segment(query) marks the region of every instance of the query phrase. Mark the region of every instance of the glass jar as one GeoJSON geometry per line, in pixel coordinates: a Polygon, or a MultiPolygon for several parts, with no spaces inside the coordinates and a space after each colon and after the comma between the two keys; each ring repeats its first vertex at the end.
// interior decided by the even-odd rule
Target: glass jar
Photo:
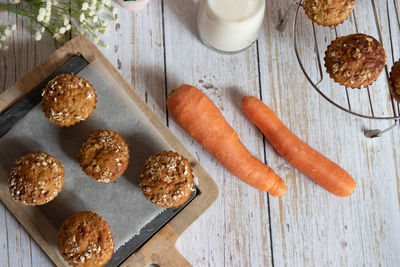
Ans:
{"type": "Polygon", "coordinates": [[[221,53],[237,53],[242,51],[249,47],[253,42],[257,40],[263,22],[265,11],[265,0],[201,0],[197,17],[197,22],[199,38],[209,47],[221,53]]]}

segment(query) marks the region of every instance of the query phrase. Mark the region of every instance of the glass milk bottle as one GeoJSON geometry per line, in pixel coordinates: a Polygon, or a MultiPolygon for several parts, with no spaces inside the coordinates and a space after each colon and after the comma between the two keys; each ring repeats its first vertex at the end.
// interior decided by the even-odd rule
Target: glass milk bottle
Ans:
{"type": "Polygon", "coordinates": [[[258,37],[263,22],[265,10],[265,0],[201,0],[197,17],[197,23],[199,36],[203,43],[215,50],[224,53],[236,53],[244,50],[250,46],[258,37]]]}

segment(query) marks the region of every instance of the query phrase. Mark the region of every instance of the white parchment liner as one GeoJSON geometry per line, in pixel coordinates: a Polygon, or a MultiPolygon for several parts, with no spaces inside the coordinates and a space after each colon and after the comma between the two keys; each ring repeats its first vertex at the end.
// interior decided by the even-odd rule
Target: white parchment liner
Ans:
{"type": "Polygon", "coordinates": [[[164,210],[150,203],[143,195],[138,185],[138,180],[140,169],[149,156],[159,151],[172,149],[147,119],[131,99],[101,64],[96,60],[78,74],[90,81],[96,90],[97,98],[97,106],[92,117],[74,126],[68,128],[55,126],[46,119],[39,104],[24,117],[4,136],[0,140],[0,186],[7,186],[8,173],[15,159],[29,152],[42,151],[53,155],[64,165],[65,177],[64,185],[60,194],[51,202],[42,206],[34,207],[24,207],[36,226],[57,252],[56,245],[57,232],[63,221],[75,212],[87,210],[94,211],[103,217],[109,224],[113,234],[116,250],[136,234],[157,215],[164,210]],[[81,169],[76,159],[76,155],[81,145],[90,132],[103,128],[111,129],[121,135],[129,145],[130,153],[130,161],[127,171],[117,180],[108,184],[101,184],[88,177],[81,169]]]}

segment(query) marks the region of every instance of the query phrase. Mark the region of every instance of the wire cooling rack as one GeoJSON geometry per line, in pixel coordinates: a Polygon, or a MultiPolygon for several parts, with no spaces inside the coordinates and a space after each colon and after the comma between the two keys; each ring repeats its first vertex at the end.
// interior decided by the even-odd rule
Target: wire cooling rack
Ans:
{"type": "MultiPolygon", "coordinates": [[[[340,90],[345,95],[336,94],[330,97],[328,96],[329,92],[324,91],[322,83],[327,75],[324,70],[319,45],[321,38],[328,38],[317,33],[316,27],[321,27],[310,21],[311,24],[299,23],[301,15],[306,16],[303,12],[300,12],[303,0],[292,2],[284,15],[280,19],[277,29],[283,31],[287,22],[289,13],[296,8],[293,28],[295,53],[299,64],[305,76],[315,90],[326,100],[338,108],[355,116],[369,119],[386,120],[394,120],[394,124],[383,130],[378,129],[365,131],[365,135],[371,138],[380,136],[384,133],[392,129],[399,124],[400,114],[400,108],[398,103],[391,97],[389,86],[386,88],[374,88],[374,84],[366,88],[358,89],[351,89],[337,84],[333,85],[340,88],[330,88],[333,90],[340,90]],[[301,56],[299,49],[299,38],[298,34],[299,30],[303,30],[307,25],[311,25],[312,29],[312,34],[311,38],[313,38],[316,67],[319,77],[318,79],[313,79],[308,70],[310,66],[305,66],[305,62],[301,56]],[[351,100],[353,94],[349,93],[349,90],[366,90],[369,104],[369,110],[360,112],[353,109],[351,104],[359,100],[351,100]],[[387,107],[387,110],[378,110],[371,96],[372,90],[375,93],[385,94],[385,97],[390,104],[380,106],[387,107]],[[338,98],[344,98],[348,101],[339,101],[338,98]]],[[[393,43],[392,31],[397,29],[400,31],[399,7],[398,0],[378,0],[379,7],[382,8],[384,4],[387,15],[387,25],[388,29],[384,29],[389,32],[390,46],[391,52],[386,51],[388,58],[393,64],[397,59],[394,58],[394,49],[399,45],[393,43]]],[[[373,12],[371,16],[374,22],[379,41],[383,43],[381,28],[378,16],[376,0],[370,0],[373,12]]],[[[387,64],[384,70],[388,85],[389,83],[389,70],[387,64]]],[[[355,21],[356,27],[355,34],[358,30],[355,15],[353,10],[351,15],[355,21]]],[[[333,27],[336,37],[340,37],[339,36],[337,27],[333,27]]],[[[310,67],[315,69],[315,65],[310,67]]]]}

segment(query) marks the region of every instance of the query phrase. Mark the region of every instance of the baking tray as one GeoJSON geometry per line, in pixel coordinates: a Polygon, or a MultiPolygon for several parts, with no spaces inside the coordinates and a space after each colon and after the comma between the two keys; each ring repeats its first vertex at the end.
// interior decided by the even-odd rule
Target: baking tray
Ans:
{"type": "MultiPolygon", "coordinates": [[[[12,126],[16,122],[40,102],[40,94],[41,90],[48,80],[60,73],[69,72],[77,72],[85,67],[88,63],[99,60],[118,83],[130,96],[146,117],[174,150],[179,152],[190,160],[198,180],[198,188],[193,194],[191,199],[185,206],[175,209],[168,209],[164,211],[143,228],[140,233],[116,251],[108,266],[124,265],[145,266],[151,263],[155,263],[164,266],[185,266],[190,264],[175,250],[175,242],[178,237],[205,209],[209,207],[217,197],[218,190],[214,182],[163,123],[158,118],[104,57],[92,43],[86,37],[80,36],[70,41],[9,89],[0,95],[0,136],[4,135],[12,126]],[[36,84],[32,83],[36,78],[36,84]],[[137,251],[132,255],[132,251],[137,251]],[[78,54],[81,56],[73,56],[78,54]]],[[[57,266],[63,266],[63,263],[38,229],[31,218],[31,212],[11,199],[6,188],[0,188],[0,198],[54,262],[57,266]]]]}

